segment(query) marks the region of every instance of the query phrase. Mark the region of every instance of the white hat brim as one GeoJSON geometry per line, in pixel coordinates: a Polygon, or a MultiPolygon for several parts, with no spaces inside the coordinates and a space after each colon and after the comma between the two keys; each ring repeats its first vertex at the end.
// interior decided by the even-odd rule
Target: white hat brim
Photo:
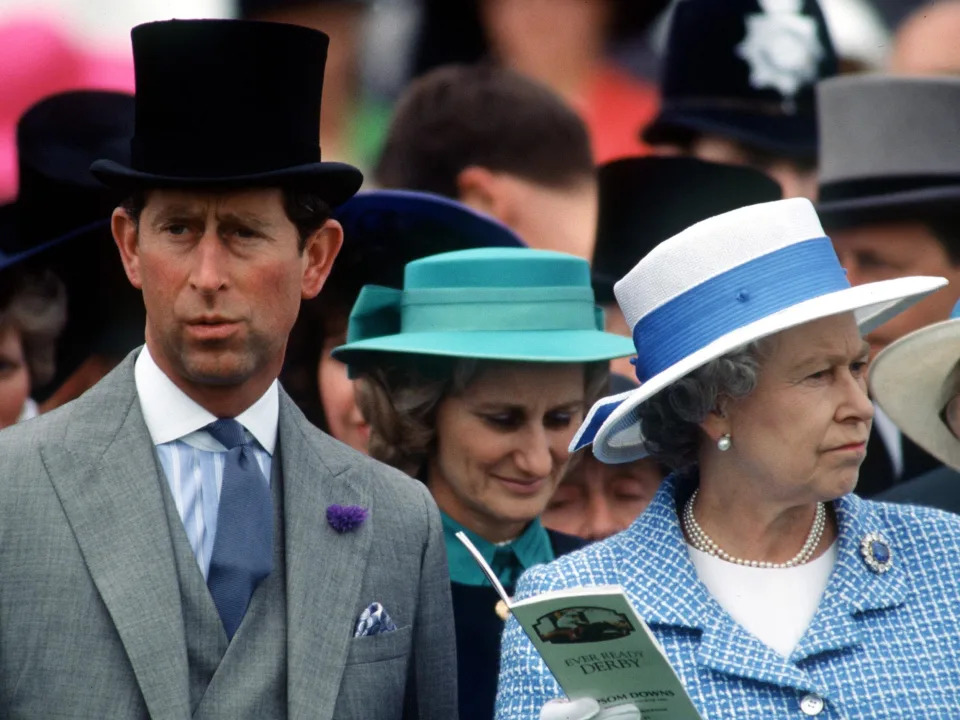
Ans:
{"type": "Polygon", "coordinates": [[[585,435],[599,413],[608,415],[593,435],[592,442],[595,457],[605,463],[624,463],[643,458],[646,454],[635,411],[638,406],[661,390],[708,362],[747,344],[814,320],[853,311],[862,334],[866,334],[922,298],[947,284],[946,278],[917,276],[865,284],[830,293],[796,304],[725,334],[651,378],[634,391],[602,399],[593,406],[571,442],[570,449],[574,450],[592,443],[585,435]]]}
{"type": "Polygon", "coordinates": [[[870,370],[870,388],[874,399],[901,430],[922,448],[949,466],[960,470],[960,442],[941,419],[940,414],[955,388],[945,388],[945,382],[960,359],[960,319],[952,319],[922,328],[899,339],[879,353],[870,370]]]}

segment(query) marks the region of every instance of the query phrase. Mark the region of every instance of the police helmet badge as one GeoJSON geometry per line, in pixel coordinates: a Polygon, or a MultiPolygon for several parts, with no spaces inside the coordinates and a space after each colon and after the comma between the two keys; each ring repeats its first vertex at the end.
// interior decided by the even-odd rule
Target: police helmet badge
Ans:
{"type": "Polygon", "coordinates": [[[814,18],[802,13],[802,0],[758,0],[762,12],[746,16],[746,34],[744,40],[736,47],[737,54],[749,64],[750,70],[749,82],[756,89],[773,88],[783,96],[785,105],[791,107],[795,96],[801,86],[815,81],[818,76],[818,65],[825,52],[818,35],[818,25],[814,18]]]}

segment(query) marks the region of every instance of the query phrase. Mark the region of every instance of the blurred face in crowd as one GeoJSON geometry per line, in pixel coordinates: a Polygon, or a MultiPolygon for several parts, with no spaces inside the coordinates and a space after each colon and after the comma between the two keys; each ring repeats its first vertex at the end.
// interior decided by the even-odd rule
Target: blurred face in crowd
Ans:
{"type": "Polygon", "coordinates": [[[585,400],[585,371],[582,365],[504,363],[488,366],[460,395],[445,397],[438,406],[436,420],[436,452],[428,462],[427,482],[438,506],[455,520],[493,543],[518,537],[530,522],[542,513],[565,471],[569,457],[567,447],[583,417],[585,400]]]}
{"type": "Polygon", "coordinates": [[[702,475],[724,479],[725,485],[720,491],[746,505],[798,506],[836,499],[855,489],[872,422],[873,406],[866,393],[866,368],[870,350],[860,335],[853,312],[816,320],[779,333],[768,340],[766,357],[762,359],[756,387],[748,396],[727,402],[720,413],[711,413],[703,425],[709,438],[731,435],[733,445],[727,452],[716,451],[715,440],[706,440],[701,455],[702,475]]]}
{"type": "Polygon", "coordinates": [[[605,464],[595,458],[591,452],[584,450],[584,454],[570,470],[558,487],[543,514],[542,522],[548,528],[590,540],[599,540],[626,529],[643,511],[653,498],[662,479],[662,474],[659,464],[648,458],[624,464],[605,464]]]}
{"type": "Polygon", "coordinates": [[[960,266],[952,261],[944,246],[922,222],[897,222],[865,225],[830,232],[837,254],[851,284],[856,285],[914,275],[944,276],[950,281],[949,285],[918,302],[869,334],[867,338],[873,357],[888,344],[913,331],[948,318],[960,294],[960,266]]]}
{"type": "Polygon", "coordinates": [[[520,73],[547,85],[570,101],[578,99],[585,73],[592,71],[597,58],[604,52],[612,8],[609,0],[593,0],[587,3],[580,0],[484,0],[480,3],[481,17],[494,54],[500,62],[520,73]]]}
{"type": "Polygon", "coordinates": [[[960,2],[956,0],[939,0],[922,4],[897,30],[888,66],[891,73],[910,75],[955,74],[960,71],[960,45],[956,40],[960,32],[960,2]]]}
{"type": "Polygon", "coordinates": [[[142,290],[147,314],[146,343],[156,363],[176,385],[216,414],[236,415],[257,400],[279,374],[288,337],[303,299],[318,294],[342,242],[342,228],[332,219],[308,238],[301,252],[297,228],[286,215],[280,189],[256,189],[222,193],[178,190],[150,190],[138,224],[119,208],[113,215],[113,230],[131,283],[142,290]]]}
{"type": "Polygon", "coordinates": [[[361,452],[367,453],[370,429],[356,403],[354,383],[347,375],[347,365],[331,357],[332,350],[345,342],[345,334],[341,332],[325,339],[317,369],[320,398],[328,429],[332,436],[361,452]]]}
{"type": "Polygon", "coordinates": [[[657,154],[672,155],[687,155],[707,161],[727,164],[748,166],[766,173],[781,185],[785,198],[802,197],[815,200],[817,193],[816,169],[788,158],[776,156],[765,152],[756,150],[731,139],[713,135],[702,135],[695,138],[687,148],[668,145],[656,148],[657,154]]]}
{"type": "Polygon", "coordinates": [[[531,247],[570,253],[589,260],[592,256],[595,238],[598,210],[597,182],[594,176],[589,175],[557,187],[544,185],[512,174],[491,171],[485,168],[469,167],[461,171],[458,177],[459,200],[471,207],[494,217],[512,229],[531,247]]]}
{"type": "Polygon", "coordinates": [[[0,429],[16,423],[30,392],[30,378],[19,331],[8,324],[0,324],[0,429]]]}

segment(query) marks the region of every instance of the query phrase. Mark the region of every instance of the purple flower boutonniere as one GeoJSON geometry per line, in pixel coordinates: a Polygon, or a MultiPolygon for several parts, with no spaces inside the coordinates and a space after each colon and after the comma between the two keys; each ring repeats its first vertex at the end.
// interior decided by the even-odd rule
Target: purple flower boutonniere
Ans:
{"type": "Polygon", "coordinates": [[[331,527],[338,533],[342,533],[354,530],[364,523],[368,513],[366,508],[354,505],[345,506],[337,504],[333,504],[328,507],[326,511],[326,518],[331,527]]]}

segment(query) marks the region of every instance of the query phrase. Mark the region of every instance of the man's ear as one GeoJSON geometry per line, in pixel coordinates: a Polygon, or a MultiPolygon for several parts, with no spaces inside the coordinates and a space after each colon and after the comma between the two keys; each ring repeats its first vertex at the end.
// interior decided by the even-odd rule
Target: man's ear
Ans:
{"type": "Polygon", "coordinates": [[[510,211],[508,196],[498,175],[483,167],[477,166],[468,166],[459,172],[456,180],[459,200],[469,206],[503,222],[507,222],[510,211]]]}
{"type": "Polygon", "coordinates": [[[303,252],[304,268],[301,286],[301,298],[306,299],[311,299],[319,293],[330,273],[335,259],[339,252],[342,245],[344,235],[342,226],[337,220],[329,219],[307,239],[303,252]]]}
{"type": "Polygon", "coordinates": [[[111,218],[111,229],[113,237],[119,251],[124,268],[129,281],[136,289],[142,289],[142,285],[139,266],[138,225],[123,207],[116,207],[113,212],[111,218]]]}

